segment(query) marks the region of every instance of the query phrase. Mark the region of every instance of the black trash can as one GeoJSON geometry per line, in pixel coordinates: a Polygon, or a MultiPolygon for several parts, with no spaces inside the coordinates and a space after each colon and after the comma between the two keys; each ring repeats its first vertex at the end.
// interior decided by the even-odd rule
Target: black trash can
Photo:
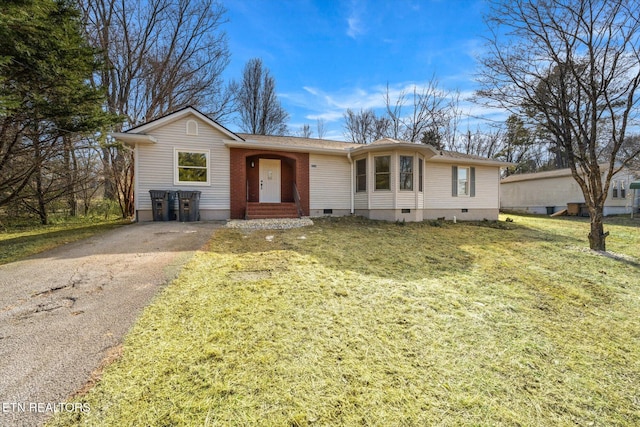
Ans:
{"type": "Polygon", "coordinates": [[[153,213],[153,221],[169,221],[169,203],[167,191],[163,190],[149,190],[149,194],[151,197],[151,210],[153,213]]]}
{"type": "Polygon", "coordinates": [[[546,210],[547,215],[552,215],[554,212],[554,208],[556,207],[552,206],[548,206],[547,205],[546,210]]]}
{"type": "Polygon", "coordinates": [[[170,221],[177,220],[177,209],[176,204],[177,192],[175,191],[168,191],[168,207],[169,205],[168,212],[168,220],[170,221]]]}
{"type": "Polygon", "coordinates": [[[201,192],[199,191],[178,191],[179,217],[180,222],[186,222],[199,221],[200,217],[199,212],[199,203],[201,192]]]}
{"type": "Polygon", "coordinates": [[[175,192],[163,190],[151,190],[149,191],[152,203],[152,207],[153,221],[167,221],[175,219],[175,192]]]}

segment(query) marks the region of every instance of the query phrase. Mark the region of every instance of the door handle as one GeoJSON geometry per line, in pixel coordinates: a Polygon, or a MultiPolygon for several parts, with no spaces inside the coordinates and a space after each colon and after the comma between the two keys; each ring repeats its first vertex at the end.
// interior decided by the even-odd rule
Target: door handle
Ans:
{"type": "Polygon", "coordinates": [[[262,191],[263,187],[263,180],[261,180],[260,183],[260,188],[262,191]]]}

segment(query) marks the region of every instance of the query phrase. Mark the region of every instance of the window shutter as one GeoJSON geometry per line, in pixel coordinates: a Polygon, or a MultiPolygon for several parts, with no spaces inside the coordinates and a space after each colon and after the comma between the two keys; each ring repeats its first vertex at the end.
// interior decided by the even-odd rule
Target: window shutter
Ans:
{"type": "Polygon", "coordinates": [[[475,197],[475,167],[470,167],[470,197],[475,197]]]}
{"type": "Polygon", "coordinates": [[[453,197],[457,197],[458,176],[458,170],[457,166],[452,166],[452,195],[453,197]]]}

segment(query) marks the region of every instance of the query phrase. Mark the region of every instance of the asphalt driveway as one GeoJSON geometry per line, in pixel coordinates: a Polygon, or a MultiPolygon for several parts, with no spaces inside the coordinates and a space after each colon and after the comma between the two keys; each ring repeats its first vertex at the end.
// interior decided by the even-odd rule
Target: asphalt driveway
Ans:
{"type": "Polygon", "coordinates": [[[77,406],[73,396],[87,384],[93,372],[108,355],[112,354],[143,309],[163,286],[174,278],[183,264],[209,240],[214,231],[221,223],[199,223],[157,222],[128,225],[88,239],[63,246],[22,261],[0,266],[0,406],[0,425],[32,426],[43,424],[53,411],[91,410],[77,406]]]}

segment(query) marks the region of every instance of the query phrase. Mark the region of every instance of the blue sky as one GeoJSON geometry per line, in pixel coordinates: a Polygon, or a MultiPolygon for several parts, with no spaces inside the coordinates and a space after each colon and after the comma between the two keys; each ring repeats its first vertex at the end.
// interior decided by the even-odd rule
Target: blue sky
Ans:
{"type": "MultiPolygon", "coordinates": [[[[260,57],[275,79],[282,106],[290,113],[289,128],[294,132],[307,122],[316,135],[316,119],[324,118],[327,139],[344,139],[342,115],[346,109],[373,108],[377,110],[384,106],[383,94],[388,83],[392,93],[416,85],[421,86],[435,76],[443,89],[459,90],[463,98],[471,94],[476,87],[474,78],[477,68],[475,56],[482,51],[485,27],[482,18],[486,5],[482,0],[343,0],[225,0],[229,22],[225,25],[231,54],[231,62],[225,72],[225,79],[239,79],[245,63],[251,58],[260,57]]],[[[482,114],[482,108],[465,103],[465,111],[472,117],[482,114]]],[[[471,117],[466,123],[472,130],[476,129],[479,120],[471,117]]],[[[231,129],[238,130],[236,125],[229,123],[231,129]]]]}

